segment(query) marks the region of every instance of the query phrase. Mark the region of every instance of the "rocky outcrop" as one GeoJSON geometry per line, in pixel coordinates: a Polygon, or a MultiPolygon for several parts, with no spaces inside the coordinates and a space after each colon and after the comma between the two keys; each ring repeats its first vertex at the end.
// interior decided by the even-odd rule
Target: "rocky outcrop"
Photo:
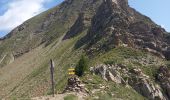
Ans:
{"type": "Polygon", "coordinates": [[[106,65],[102,64],[95,67],[92,67],[90,68],[91,72],[97,75],[99,75],[104,79],[107,81],[112,81],[119,84],[129,85],[134,88],[137,92],[151,100],[169,100],[165,98],[159,87],[158,85],[154,85],[152,81],[150,80],[149,76],[145,75],[142,71],[141,69],[137,68],[131,69],[131,70],[126,67],[126,66],[121,64],[111,65],[106,65]]]}
{"type": "Polygon", "coordinates": [[[103,0],[106,4],[107,2],[107,4],[111,11],[115,10],[114,9],[114,6],[120,7],[125,10],[127,10],[128,6],[128,0],[103,0]]]}
{"type": "Polygon", "coordinates": [[[155,87],[153,84],[153,83],[150,82],[146,79],[139,79],[137,84],[136,82],[134,89],[135,87],[136,92],[137,91],[144,96],[150,99],[151,100],[166,100],[163,96],[162,92],[160,91],[159,87],[155,87]]]}
{"type": "Polygon", "coordinates": [[[91,72],[98,75],[101,75],[102,78],[108,81],[112,81],[116,83],[120,83],[118,84],[123,83],[124,83],[124,81],[122,77],[121,77],[119,72],[112,66],[109,66],[101,64],[102,65],[96,66],[98,67],[91,68],[91,72]]]}
{"type": "Polygon", "coordinates": [[[70,77],[72,78],[68,78],[68,82],[66,87],[63,92],[63,93],[68,92],[82,92],[86,93],[87,91],[85,89],[84,85],[83,85],[78,77],[70,77]]]}
{"type": "Polygon", "coordinates": [[[150,23],[143,21],[139,22],[138,22],[131,24],[130,25],[129,30],[131,31],[129,32],[133,34],[133,37],[135,41],[136,48],[143,49],[147,50],[147,51],[152,53],[153,54],[162,58],[164,58],[168,59],[167,52],[166,54],[167,50],[168,44],[165,40],[166,40],[165,38],[165,34],[166,34],[165,30],[158,26],[156,26],[150,25],[150,23]]]}
{"type": "Polygon", "coordinates": [[[158,71],[157,79],[158,79],[161,85],[161,86],[166,94],[167,94],[167,95],[170,100],[170,70],[165,66],[161,66],[158,71]]]}
{"type": "Polygon", "coordinates": [[[164,54],[164,55],[161,53],[153,49],[151,49],[147,47],[148,48],[144,48],[144,50],[153,54],[156,56],[157,56],[164,59],[164,58],[169,59],[166,57],[168,56],[164,54]]]}
{"type": "Polygon", "coordinates": [[[150,99],[151,100],[166,100],[164,96],[163,97],[163,93],[160,91],[160,87],[158,85],[156,86],[150,81],[149,76],[145,75],[141,70],[142,69],[137,68],[136,69],[132,69],[131,71],[131,75],[130,73],[128,83],[138,92],[144,96],[150,99]]]}

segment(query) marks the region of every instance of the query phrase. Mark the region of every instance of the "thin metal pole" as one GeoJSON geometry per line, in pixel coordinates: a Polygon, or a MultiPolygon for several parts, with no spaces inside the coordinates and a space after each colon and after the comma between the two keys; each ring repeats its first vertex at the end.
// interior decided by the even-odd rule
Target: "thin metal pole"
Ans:
{"type": "Polygon", "coordinates": [[[50,59],[50,66],[51,78],[52,91],[52,92],[53,98],[55,93],[54,82],[54,64],[52,59],[50,59]]]}

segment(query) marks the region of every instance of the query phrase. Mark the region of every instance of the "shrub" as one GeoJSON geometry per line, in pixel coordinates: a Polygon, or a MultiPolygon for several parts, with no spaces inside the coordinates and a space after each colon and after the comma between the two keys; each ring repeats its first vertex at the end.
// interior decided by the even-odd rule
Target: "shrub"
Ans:
{"type": "Polygon", "coordinates": [[[78,76],[82,76],[83,75],[85,71],[87,71],[88,66],[88,62],[86,57],[84,56],[82,56],[77,65],[75,69],[75,74],[78,76]]]}

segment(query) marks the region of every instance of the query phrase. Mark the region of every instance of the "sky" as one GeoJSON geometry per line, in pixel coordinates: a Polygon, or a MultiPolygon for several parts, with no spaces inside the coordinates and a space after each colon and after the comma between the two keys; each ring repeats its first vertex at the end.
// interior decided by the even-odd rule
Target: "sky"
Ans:
{"type": "MultiPolygon", "coordinates": [[[[13,29],[24,22],[25,21],[34,16],[59,4],[65,0],[0,0],[0,37],[3,37],[13,29]]],[[[164,28],[169,32],[170,32],[170,8],[169,3],[170,5],[170,0],[129,0],[129,5],[134,8],[138,11],[145,15],[149,17],[155,22],[160,25],[164,28]]]]}
{"type": "Polygon", "coordinates": [[[2,37],[6,35],[8,33],[13,29],[24,22],[25,21],[40,13],[53,7],[62,2],[64,0],[0,0],[0,37],[2,37]]]}
{"type": "Polygon", "coordinates": [[[166,29],[166,31],[170,32],[170,0],[129,0],[129,5],[134,8],[141,13],[149,17],[156,23],[166,29]]]}

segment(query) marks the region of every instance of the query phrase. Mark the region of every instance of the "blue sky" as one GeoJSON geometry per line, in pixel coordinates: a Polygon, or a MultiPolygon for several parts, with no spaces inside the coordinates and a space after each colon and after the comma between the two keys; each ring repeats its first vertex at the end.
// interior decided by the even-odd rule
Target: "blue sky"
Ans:
{"type": "Polygon", "coordinates": [[[170,32],[170,0],[129,0],[129,5],[134,8],[138,11],[145,15],[149,17],[156,23],[166,29],[166,31],[170,32]]]}
{"type": "Polygon", "coordinates": [[[25,21],[34,16],[35,16],[40,13],[46,10],[55,6],[63,1],[64,0],[0,0],[0,37],[2,37],[6,35],[8,33],[13,29],[24,22],[25,21]]]}
{"type": "MultiPolygon", "coordinates": [[[[21,24],[26,20],[44,11],[57,5],[63,1],[65,0],[0,0],[0,37],[2,37],[11,31],[12,29],[21,24]]],[[[138,11],[145,15],[149,17],[155,22],[163,27],[168,31],[170,32],[170,8],[169,3],[170,5],[170,0],[129,0],[129,5],[134,8],[138,11]]]]}

